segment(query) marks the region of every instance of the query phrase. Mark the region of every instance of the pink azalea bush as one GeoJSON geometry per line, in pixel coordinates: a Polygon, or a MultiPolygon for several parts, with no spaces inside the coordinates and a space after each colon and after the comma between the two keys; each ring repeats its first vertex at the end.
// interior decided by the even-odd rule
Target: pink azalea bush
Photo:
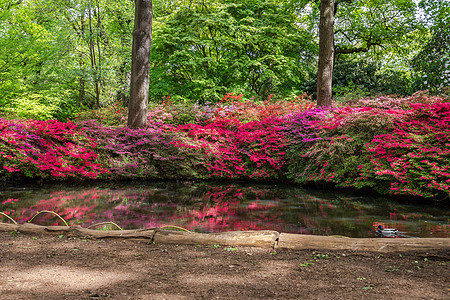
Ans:
{"type": "Polygon", "coordinates": [[[175,126],[189,124],[205,125],[222,120],[235,120],[244,123],[263,120],[267,118],[278,117],[297,111],[302,111],[310,109],[315,106],[314,102],[305,94],[298,96],[294,99],[290,100],[275,100],[271,94],[266,101],[260,102],[255,102],[251,99],[244,99],[244,95],[225,94],[221,102],[214,104],[208,104],[201,105],[197,103],[189,104],[177,104],[172,102],[169,97],[164,98],[163,102],[159,104],[152,104],[149,108],[149,112],[148,117],[150,122],[161,122],[175,126]]]}
{"type": "Polygon", "coordinates": [[[53,179],[74,178],[96,178],[109,171],[97,163],[96,142],[82,132],[74,122],[63,123],[55,120],[46,121],[28,120],[6,120],[0,118],[0,177],[12,178],[16,177],[49,178],[53,179]]]}
{"type": "Polygon", "coordinates": [[[373,140],[365,146],[369,162],[360,166],[360,175],[361,181],[374,181],[376,190],[393,194],[404,194],[429,197],[441,194],[450,195],[450,103],[413,103],[411,107],[412,114],[402,122],[395,122],[392,132],[375,136],[373,140]]]}
{"type": "Polygon", "coordinates": [[[183,148],[199,149],[204,152],[207,159],[205,162],[207,172],[204,177],[249,178],[276,178],[280,177],[279,171],[284,165],[285,144],[283,136],[280,131],[281,119],[273,118],[243,124],[236,120],[222,120],[214,122],[204,126],[200,125],[190,124],[178,126],[174,131],[179,132],[186,133],[190,140],[176,142],[176,147],[183,148]]]}
{"type": "Polygon", "coordinates": [[[340,107],[306,112],[290,116],[288,123],[285,127],[287,135],[291,141],[287,154],[288,167],[287,176],[298,183],[329,182],[339,187],[370,188],[385,194],[403,194],[426,197],[448,197],[450,193],[449,185],[450,181],[450,163],[448,150],[450,145],[449,126],[449,103],[445,103],[443,98],[426,96],[421,93],[410,97],[402,98],[381,97],[376,99],[363,99],[350,107],[340,107]]]}
{"type": "Polygon", "coordinates": [[[191,149],[181,149],[175,146],[183,138],[172,131],[172,127],[161,123],[150,123],[147,128],[137,129],[131,129],[125,126],[119,127],[110,127],[101,125],[94,121],[89,122],[81,122],[80,125],[89,137],[95,138],[98,145],[99,162],[110,171],[109,178],[158,178],[162,179],[173,178],[184,178],[199,177],[196,171],[195,165],[202,165],[202,156],[191,149]]]}

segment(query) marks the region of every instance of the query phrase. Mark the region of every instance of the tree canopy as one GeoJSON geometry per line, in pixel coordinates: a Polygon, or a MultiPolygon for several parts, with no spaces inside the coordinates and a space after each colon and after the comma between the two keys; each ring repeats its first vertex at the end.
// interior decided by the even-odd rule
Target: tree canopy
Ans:
{"type": "Polygon", "coordinates": [[[294,8],[285,1],[252,0],[238,1],[223,0],[207,1],[180,2],[180,7],[158,18],[154,34],[154,46],[152,50],[151,93],[157,99],[162,96],[172,94],[189,99],[207,101],[219,100],[227,92],[241,93],[266,98],[270,92],[285,95],[300,93],[299,85],[308,75],[308,71],[314,60],[315,46],[313,42],[313,35],[298,25],[299,20],[294,8]]]}
{"type": "MultiPolygon", "coordinates": [[[[170,96],[174,101],[201,102],[217,102],[226,93],[245,94],[246,98],[265,99],[272,94],[281,99],[288,99],[305,92],[315,97],[318,64],[319,34],[319,1],[309,0],[215,0],[155,0],[152,49],[150,59],[150,78],[149,101],[157,102],[170,96]]],[[[0,0],[0,113],[44,119],[73,117],[78,111],[109,106],[114,103],[124,106],[128,105],[131,74],[131,54],[134,19],[134,1],[106,0],[0,0]]],[[[365,95],[383,93],[411,94],[417,90],[428,89],[434,92],[444,92],[449,83],[449,1],[426,0],[417,5],[414,0],[336,0],[334,35],[334,71],[332,96],[339,98],[341,94],[357,93],[365,95]]]]}
{"type": "Polygon", "coordinates": [[[417,73],[417,82],[418,88],[437,90],[444,90],[449,88],[450,84],[450,3],[447,1],[439,1],[432,0],[428,1],[422,1],[420,5],[424,12],[429,30],[429,39],[412,60],[412,66],[417,73]]]}

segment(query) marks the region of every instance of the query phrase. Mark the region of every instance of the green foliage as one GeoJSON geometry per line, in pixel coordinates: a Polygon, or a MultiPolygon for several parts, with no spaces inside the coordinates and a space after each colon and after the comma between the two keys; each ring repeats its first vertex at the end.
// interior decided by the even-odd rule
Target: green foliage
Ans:
{"type": "Polygon", "coordinates": [[[336,29],[335,40],[337,53],[351,49],[360,48],[362,53],[367,48],[373,48],[378,51],[383,50],[395,49],[397,52],[408,49],[403,45],[411,38],[410,34],[416,30],[417,23],[415,14],[416,10],[416,6],[413,0],[354,0],[349,2],[343,1],[338,5],[336,16],[336,29]]]}
{"type": "Polygon", "coordinates": [[[223,94],[233,92],[237,94],[244,93],[250,95],[256,95],[264,99],[271,93],[286,95],[298,93],[297,87],[306,75],[304,66],[311,62],[313,46],[310,34],[297,25],[298,20],[294,8],[282,1],[278,2],[265,0],[251,1],[222,1],[191,1],[187,4],[180,3],[179,8],[157,18],[154,25],[152,56],[153,67],[151,71],[151,91],[152,99],[159,99],[163,96],[172,94],[203,102],[220,100],[223,94]]]}
{"type": "Polygon", "coordinates": [[[416,73],[416,78],[415,83],[418,89],[429,89],[435,92],[450,92],[448,89],[450,85],[450,3],[446,1],[422,1],[422,7],[426,12],[429,19],[433,21],[430,28],[430,38],[423,48],[413,59],[411,63],[416,73]]]}
{"type": "MultiPolygon", "coordinates": [[[[411,85],[411,79],[408,71],[403,70],[389,69],[383,68],[380,62],[365,58],[357,60],[350,58],[343,57],[335,62],[333,74],[333,95],[336,102],[344,102],[354,100],[368,96],[374,96],[382,94],[387,95],[395,94],[398,95],[408,95],[412,92],[411,85]]],[[[314,96],[316,92],[316,79],[305,82],[304,88],[306,92],[314,96]]],[[[310,78],[317,78],[316,72],[310,78]]]]}
{"type": "MultiPolygon", "coordinates": [[[[276,94],[283,98],[292,98],[304,91],[314,95],[316,89],[318,1],[230,0],[154,0],[154,17],[150,101],[156,103],[163,97],[171,96],[174,104],[217,102],[226,93],[243,94],[258,100],[266,100],[270,94],[276,94]]],[[[0,4],[0,49],[0,112],[19,118],[57,119],[63,121],[85,111],[104,109],[118,102],[123,106],[127,106],[134,5],[133,1],[107,0],[30,0],[24,1],[2,0],[0,4]]],[[[343,101],[380,93],[405,95],[426,87],[444,89],[449,71],[446,64],[448,50],[448,4],[437,0],[423,1],[422,7],[427,13],[428,33],[421,34],[413,0],[355,0],[339,3],[336,15],[336,53],[336,67],[334,95],[343,101]],[[418,53],[413,63],[415,85],[411,85],[409,62],[411,53],[418,53]],[[353,50],[357,51],[349,55],[343,53],[353,50]]],[[[179,108],[172,110],[179,114],[178,124],[190,122],[189,112],[182,113],[179,108]]],[[[110,125],[118,124],[116,118],[110,125]]]]}
{"type": "Polygon", "coordinates": [[[126,78],[129,67],[129,55],[131,51],[131,23],[133,10],[131,1],[77,0],[52,1],[48,0],[28,0],[11,2],[5,6],[0,13],[0,26],[5,34],[0,35],[0,46],[2,50],[0,54],[0,111],[13,112],[19,117],[25,118],[37,116],[42,112],[41,118],[64,120],[68,117],[72,118],[82,107],[104,106],[116,99],[125,100],[127,87],[126,78]],[[32,110],[29,114],[22,106],[22,102],[32,110]]]}
{"type": "Polygon", "coordinates": [[[315,260],[324,259],[329,259],[330,255],[329,257],[329,254],[323,254],[317,253],[319,254],[314,254],[310,256],[315,260]]]}
{"type": "Polygon", "coordinates": [[[25,94],[21,97],[18,97],[13,99],[11,103],[4,109],[5,115],[15,118],[31,119],[42,120],[54,119],[57,113],[58,109],[57,102],[58,104],[58,99],[50,101],[54,99],[45,99],[42,94],[37,94],[31,95],[25,94]]]}

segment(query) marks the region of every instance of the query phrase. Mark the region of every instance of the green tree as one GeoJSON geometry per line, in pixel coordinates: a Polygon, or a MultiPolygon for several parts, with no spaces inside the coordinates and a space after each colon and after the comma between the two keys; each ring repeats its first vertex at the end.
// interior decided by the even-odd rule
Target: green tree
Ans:
{"type": "Polygon", "coordinates": [[[424,21],[429,28],[429,39],[421,50],[417,54],[411,62],[412,66],[416,72],[416,83],[418,88],[427,89],[434,91],[443,91],[450,86],[450,3],[447,1],[440,1],[430,0],[421,2],[421,7],[425,13],[425,17],[424,21]]]}
{"type": "Polygon", "coordinates": [[[124,90],[128,89],[127,77],[130,71],[130,61],[133,5],[132,1],[80,0],[64,0],[60,2],[59,12],[63,17],[63,27],[70,29],[70,48],[67,53],[70,58],[66,77],[76,81],[71,84],[71,89],[76,89],[78,94],[78,100],[80,104],[90,108],[94,107],[98,108],[108,104],[118,98],[125,101],[124,90]]]}
{"type": "Polygon", "coordinates": [[[315,47],[311,35],[299,25],[299,20],[294,8],[288,1],[254,0],[233,1],[227,0],[206,0],[196,1],[177,1],[178,8],[173,10],[169,8],[155,17],[153,48],[151,58],[152,63],[150,96],[155,100],[163,96],[172,94],[193,100],[216,101],[228,92],[243,93],[264,98],[270,93],[286,95],[298,93],[300,84],[305,78],[314,56],[315,47]]]}
{"type": "Polygon", "coordinates": [[[369,0],[365,1],[357,0],[321,0],[320,16],[321,31],[327,32],[319,43],[319,53],[324,53],[323,57],[319,57],[319,63],[317,89],[318,93],[317,98],[317,104],[327,106],[331,104],[331,87],[333,63],[340,55],[347,54],[364,53],[372,49],[376,51],[386,51],[394,49],[398,52],[405,51],[405,43],[411,33],[417,29],[417,24],[415,16],[416,8],[415,3],[411,0],[369,0]],[[331,49],[330,42],[334,38],[334,49],[331,49]],[[332,38],[330,32],[334,27],[334,34],[332,38]]]}
{"type": "Polygon", "coordinates": [[[26,1],[3,1],[0,14],[0,25],[2,29],[0,36],[1,51],[0,56],[0,110],[10,113],[15,113],[23,117],[44,118],[58,118],[63,120],[77,112],[81,108],[92,108],[107,105],[118,98],[124,101],[124,94],[128,93],[130,65],[133,2],[128,1],[84,0],[63,0],[59,1],[43,0],[28,0],[26,1]]]}
{"type": "Polygon", "coordinates": [[[56,110],[55,105],[57,90],[39,79],[51,70],[45,63],[55,57],[55,52],[49,43],[54,39],[54,35],[47,26],[47,16],[39,14],[39,9],[30,1],[2,1],[0,15],[0,46],[1,50],[0,55],[0,109],[9,112],[17,105],[23,112],[34,111],[39,112],[45,117],[51,116],[56,110]],[[30,89],[34,86],[34,91],[30,89]]]}

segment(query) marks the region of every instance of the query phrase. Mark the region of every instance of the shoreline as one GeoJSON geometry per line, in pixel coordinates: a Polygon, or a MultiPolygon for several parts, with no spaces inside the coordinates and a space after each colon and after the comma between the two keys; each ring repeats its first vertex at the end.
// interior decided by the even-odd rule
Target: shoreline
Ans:
{"type": "Polygon", "coordinates": [[[165,230],[157,228],[147,229],[102,231],[84,228],[80,226],[42,226],[30,223],[20,224],[0,223],[0,231],[19,232],[30,234],[48,234],[58,235],[65,233],[72,235],[97,239],[111,238],[120,239],[143,239],[148,240],[152,243],[165,244],[200,245],[211,246],[216,245],[248,247],[270,248],[274,250],[281,249],[301,250],[310,249],[324,250],[357,251],[386,252],[441,250],[450,251],[450,238],[353,238],[334,236],[321,236],[292,234],[266,230],[256,231],[235,231],[216,233],[201,233],[182,231],[165,230]]]}

